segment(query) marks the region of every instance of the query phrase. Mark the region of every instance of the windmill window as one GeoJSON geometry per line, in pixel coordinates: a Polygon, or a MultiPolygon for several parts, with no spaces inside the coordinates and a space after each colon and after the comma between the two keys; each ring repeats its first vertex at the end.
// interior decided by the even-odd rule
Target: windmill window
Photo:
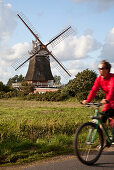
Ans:
{"type": "Polygon", "coordinates": [[[40,61],[40,58],[38,58],[38,61],[40,61]]]}

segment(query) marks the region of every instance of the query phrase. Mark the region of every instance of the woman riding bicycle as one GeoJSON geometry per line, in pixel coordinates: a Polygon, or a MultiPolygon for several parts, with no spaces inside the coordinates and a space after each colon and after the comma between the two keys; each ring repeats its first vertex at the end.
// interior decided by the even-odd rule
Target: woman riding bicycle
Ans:
{"type": "Polygon", "coordinates": [[[114,120],[114,74],[110,73],[111,65],[110,63],[105,60],[103,60],[99,65],[98,69],[99,71],[100,76],[96,78],[96,79],[92,88],[87,98],[87,100],[83,100],[82,103],[85,104],[86,104],[92,101],[100,87],[103,90],[106,96],[106,99],[102,99],[101,102],[103,104],[104,104],[102,111],[104,113],[104,117],[103,115],[102,118],[103,123],[106,123],[108,117],[112,117],[114,120]]]}

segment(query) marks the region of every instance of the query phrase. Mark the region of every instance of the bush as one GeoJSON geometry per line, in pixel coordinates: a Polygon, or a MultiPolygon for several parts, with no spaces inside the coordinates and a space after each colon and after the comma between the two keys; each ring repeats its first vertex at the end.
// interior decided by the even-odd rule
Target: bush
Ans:
{"type": "Polygon", "coordinates": [[[66,91],[68,91],[70,96],[74,97],[75,95],[78,100],[82,100],[82,99],[86,98],[89,92],[92,87],[95,80],[97,76],[97,75],[94,71],[86,69],[86,70],[83,71],[78,73],[74,79],[70,81],[66,87],[66,91]]]}
{"type": "Polygon", "coordinates": [[[19,93],[18,91],[19,96],[23,97],[33,92],[34,90],[34,86],[33,85],[26,82],[22,82],[21,85],[19,93]]]}
{"type": "Polygon", "coordinates": [[[36,99],[34,100],[41,101],[60,101],[64,100],[68,98],[68,94],[62,91],[63,90],[57,90],[59,91],[51,92],[52,91],[48,92],[39,94],[39,93],[34,94],[30,94],[24,97],[24,99],[31,100],[36,99]]]}
{"type": "Polygon", "coordinates": [[[18,91],[16,90],[12,91],[10,91],[6,93],[4,93],[4,96],[3,94],[2,98],[6,98],[17,97],[18,95],[18,91]]]}
{"type": "Polygon", "coordinates": [[[5,92],[1,91],[0,94],[0,99],[4,98],[4,96],[5,92]]]}
{"type": "Polygon", "coordinates": [[[4,85],[3,82],[0,82],[0,91],[7,92],[14,90],[13,89],[7,85],[4,85]]]}

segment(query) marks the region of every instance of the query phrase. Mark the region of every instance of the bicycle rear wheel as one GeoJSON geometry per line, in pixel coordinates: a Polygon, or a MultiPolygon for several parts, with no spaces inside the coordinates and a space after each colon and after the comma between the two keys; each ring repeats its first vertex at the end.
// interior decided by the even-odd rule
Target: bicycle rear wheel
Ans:
{"type": "Polygon", "coordinates": [[[95,124],[91,122],[88,122],[80,126],[78,130],[76,132],[74,141],[74,145],[75,153],[78,158],[81,162],[85,164],[90,165],[94,164],[99,158],[102,152],[104,143],[103,135],[101,129],[95,124]]]}

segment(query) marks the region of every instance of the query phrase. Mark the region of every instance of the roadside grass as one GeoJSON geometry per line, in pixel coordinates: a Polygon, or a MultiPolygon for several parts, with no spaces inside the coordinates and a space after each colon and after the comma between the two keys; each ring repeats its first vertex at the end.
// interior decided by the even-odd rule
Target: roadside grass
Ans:
{"type": "Polygon", "coordinates": [[[26,162],[30,162],[35,160],[42,159],[48,157],[71,153],[73,152],[73,140],[75,132],[77,128],[80,124],[85,122],[89,120],[89,109],[80,105],[76,100],[70,100],[62,102],[45,102],[27,101],[15,99],[11,99],[7,100],[0,100],[0,165],[7,164],[21,164],[26,162]]]}

